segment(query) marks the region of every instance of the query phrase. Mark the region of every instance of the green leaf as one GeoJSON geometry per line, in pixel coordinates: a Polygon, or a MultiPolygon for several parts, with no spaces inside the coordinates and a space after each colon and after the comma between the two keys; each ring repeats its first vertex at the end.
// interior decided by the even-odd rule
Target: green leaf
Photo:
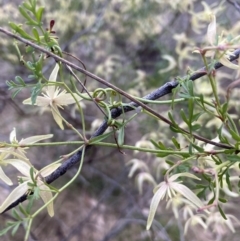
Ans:
{"type": "Polygon", "coordinates": [[[188,120],[183,109],[180,110],[180,115],[185,123],[189,126],[190,122],[190,120],[188,120]]]}
{"type": "Polygon", "coordinates": [[[235,132],[231,129],[229,129],[229,131],[233,139],[237,141],[240,141],[240,135],[239,137],[238,133],[235,132]]]}
{"type": "Polygon", "coordinates": [[[228,102],[225,102],[221,107],[220,111],[223,117],[226,118],[226,114],[228,109],[228,102]]]}
{"type": "Polygon", "coordinates": [[[6,234],[10,229],[14,227],[15,223],[14,224],[8,225],[6,225],[8,226],[0,231],[0,236],[2,236],[6,234]]]}
{"type": "Polygon", "coordinates": [[[192,143],[192,146],[199,152],[204,152],[204,149],[203,148],[196,145],[192,143]]]}
{"type": "Polygon", "coordinates": [[[158,149],[159,149],[159,147],[158,143],[151,139],[150,138],[151,143],[158,149]]]}
{"type": "Polygon", "coordinates": [[[18,209],[19,207],[20,212],[26,217],[29,215],[29,211],[28,213],[26,209],[25,211],[25,208],[21,205],[23,204],[19,204],[18,209]]]}
{"type": "Polygon", "coordinates": [[[193,81],[191,80],[187,80],[186,85],[187,83],[187,89],[190,96],[194,96],[193,83],[193,81]]]}
{"type": "Polygon", "coordinates": [[[43,54],[41,54],[38,60],[35,64],[35,73],[40,79],[42,76],[42,72],[43,58],[43,54]]]}
{"type": "Polygon", "coordinates": [[[22,16],[29,21],[32,21],[33,20],[25,10],[23,6],[21,5],[19,5],[18,10],[19,8],[19,12],[23,15],[22,16]]]}
{"type": "Polygon", "coordinates": [[[232,191],[232,188],[230,180],[229,169],[226,173],[226,182],[230,191],[232,191]]]}
{"type": "Polygon", "coordinates": [[[26,85],[24,81],[20,76],[16,76],[15,79],[16,82],[19,83],[20,86],[25,87],[26,87],[26,85]]]}
{"type": "Polygon", "coordinates": [[[222,162],[220,158],[216,155],[212,155],[211,158],[215,161],[216,165],[220,165],[222,162]]]}
{"type": "Polygon", "coordinates": [[[188,101],[188,105],[189,109],[188,107],[189,111],[189,122],[192,123],[193,122],[192,117],[193,119],[194,105],[194,99],[192,98],[191,97],[188,101]]]}
{"type": "Polygon", "coordinates": [[[196,124],[191,126],[191,130],[194,131],[199,130],[202,126],[200,124],[196,124]]]}
{"type": "Polygon", "coordinates": [[[26,2],[23,2],[22,4],[24,7],[25,8],[30,11],[32,12],[32,6],[26,2]]]}
{"type": "MultiPolygon", "coordinates": [[[[18,33],[24,38],[29,40],[33,40],[34,42],[35,39],[24,31],[22,28],[16,25],[15,27],[17,28],[13,29],[18,33]]],[[[13,26],[13,24],[10,25],[13,26]]]]}
{"type": "Polygon", "coordinates": [[[207,175],[203,173],[202,172],[202,176],[206,181],[211,182],[211,178],[207,175]]]}
{"type": "Polygon", "coordinates": [[[11,96],[13,100],[17,95],[23,88],[20,88],[16,90],[12,93],[12,95],[11,96]]]}
{"type": "Polygon", "coordinates": [[[224,136],[222,134],[223,125],[221,125],[221,126],[217,131],[219,138],[222,143],[226,143],[230,145],[230,144],[227,138],[224,136]]]}
{"type": "Polygon", "coordinates": [[[163,151],[164,152],[158,153],[157,152],[157,157],[165,157],[172,154],[168,152],[167,153],[163,151]]]}
{"type": "Polygon", "coordinates": [[[12,215],[15,219],[20,220],[22,220],[21,216],[19,214],[15,208],[12,210],[12,215]]]}
{"type": "Polygon", "coordinates": [[[178,125],[175,121],[173,117],[171,112],[168,112],[168,116],[174,126],[177,127],[178,125]]]}
{"type": "Polygon", "coordinates": [[[14,30],[16,31],[19,27],[20,26],[18,26],[14,23],[13,22],[9,22],[9,26],[14,30]]]}
{"type": "Polygon", "coordinates": [[[202,199],[206,200],[206,188],[205,188],[198,193],[197,192],[197,196],[200,198],[204,198],[202,199]]]}
{"type": "Polygon", "coordinates": [[[15,226],[13,228],[11,233],[13,237],[15,235],[21,223],[22,222],[17,222],[15,226]]]}
{"type": "Polygon", "coordinates": [[[173,166],[175,163],[169,160],[164,161],[171,166],[173,166]]]}
{"type": "Polygon", "coordinates": [[[40,43],[40,39],[39,34],[36,28],[34,26],[32,29],[32,32],[34,36],[35,37],[37,42],[40,43]]]}
{"type": "Polygon", "coordinates": [[[197,121],[199,117],[203,114],[203,112],[199,112],[199,113],[194,114],[192,118],[192,122],[197,121]]]}
{"type": "Polygon", "coordinates": [[[182,173],[191,171],[190,170],[190,168],[189,164],[186,163],[178,166],[177,167],[176,169],[178,170],[178,172],[182,173]]]}
{"type": "Polygon", "coordinates": [[[225,214],[221,208],[219,204],[218,203],[218,208],[221,215],[225,220],[227,220],[227,216],[226,218],[225,214]]]}
{"type": "Polygon", "coordinates": [[[175,147],[179,150],[181,148],[179,143],[175,137],[172,137],[172,141],[175,147]]]}
{"type": "Polygon", "coordinates": [[[31,4],[34,11],[36,8],[36,0],[29,0],[29,1],[31,4]]]}
{"type": "Polygon", "coordinates": [[[41,7],[37,10],[36,15],[36,19],[37,19],[39,23],[41,23],[43,11],[44,11],[44,7],[41,7]]]}
{"type": "Polygon", "coordinates": [[[18,8],[20,13],[21,13],[24,18],[26,18],[26,20],[28,20],[27,24],[35,25],[39,25],[38,24],[25,10],[24,7],[20,5],[18,8]]]}
{"type": "Polygon", "coordinates": [[[31,97],[32,105],[34,105],[36,101],[37,96],[39,95],[42,89],[42,86],[40,82],[39,83],[35,85],[36,86],[32,89],[31,93],[31,97]]]}
{"type": "Polygon", "coordinates": [[[170,126],[170,130],[176,133],[182,133],[182,131],[180,130],[178,130],[180,129],[175,127],[171,125],[170,126]]]}
{"type": "Polygon", "coordinates": [[[95,137],[89,140],[89,145],[90,145],[100,142],[105,139],[111,135],[112,135],[112,132],[107,132],[109,133],[106,133],[102,135],[95,137]]]}
{"type": "Polygon", "coordinates": [[[167,149],[165,145],[160,141],[158,143],[158,149],[165,150],[167,149]]]}
{"type": "Polygon", "coordinates": [[[124,125],[119,129],[118,134],[118,143],[121,147],[122,146],[124,142],[125,130],[125,126],[124,125]]]}
{"type": "Polygon", "coordinates": [[[201,184],[196,184],[195,188],[198,189],[206,188],[208,186],[201,184]]]}
{"type": "Polygon", "coordinates": [[[35,50],[32,46],[26,46],[26,53],[33,53],[35,50]]]}
{"type": "Polygon", "coordinates": [[[227,157],[227,160],[234,162],[240,162],[240,156],[236,155],[227,155],[226,159],[227,157]]]}
{"type": "Polygon", "coordinates": [[[227,199],[221,198],[219,196],[219,201],[223,203],[227,203],[227,199]]]}
{"type": "Polygon", "coordinates": [[[207,205],[213,204],[214,200],[215,200],[215,196],[209,200],[207,205]]]}
{"type": "Polygon", "coordinates": [[[188,147],[189,153],[191,156],[193,154],[192,147],[192,143],[190,143],[188,147]]]}

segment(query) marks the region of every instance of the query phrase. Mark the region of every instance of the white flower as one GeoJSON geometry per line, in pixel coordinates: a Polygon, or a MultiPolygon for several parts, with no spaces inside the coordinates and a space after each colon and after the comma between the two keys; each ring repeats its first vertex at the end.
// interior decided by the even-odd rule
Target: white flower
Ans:
{"type": "Polygon", "coordinates": [[[170,199],[174,197],[178,193],[185,197],[185,198],[189,200],[195,205],[200,208],[204,206],[204,205],[200,199],[187,187],[179,182],[176,182],[176,179],[180,177],[184,177],[184,176],[200,180],[200,179],[195,176],[195,175],[188,173],[178,173],[180,174],[175,174],[170,177],[165,177],[165,180],[158,185],[154,190],[154,195],[151,202],[150,206],[150,210],[147,223],[147,230],[149,230],[151,226],[158,206],[160,201],[166,196],[167,200],[169,197],[170,199]]]}
{"type": "Polygon", "coordinates": [[[18,141],[16,135],[16,130],[14,127],[13,130],[10,134],[10,141],[12,144],[16,144],[19,146],[17,147],[11,147],[7,149],[6,149],[9,153],[10,154],[15,155],[28,162],[28,159],[25,154],[25,149],[28,149],[28,147],[24,147],[24,146],[29,144],[33,144],[42,140],[48,139],[53,137],[53,134],[41,135],[33,136],[23,139],[20,140],[22,141],[18,141]]]}
{"type": "MultiPolygon", "coordinates": [[[[25,176],[19,178],[20,182],[18,186],[13,190],[2,204],[0,207],[0,213],[2,213],[5,209],[22,196],[31,192],[32,191],[34,186],[37,186],[39,189],[39,194],[43,201],[46,203],[52,199],[52,192],[50,188],[45,184],[43,178],[47,176],[57,169],[57,168],[62,164],[58,163],[51,164],[47,166],[39,171],[38,171],[27,163],[22,161],[18,161],[8,160],[5,162],[12,165],[25,176]],[[34,180],[33,181],[30,172],[33,171],[33,176],[34,180]]],[[[51,202],[47,207],[48,212],[51,217],[54,215],[53,203],[51,202]]]]}
{"type": "Polygon", "coordinates": [[[23,162],[22,160],[16,159],[10,159],[6,160],[6,159],[9,154],[10,153],[6,150],[8,149],[1,149],[0,152],[3,152],[0,155],[0,179],[4,182],[9,185],[12,185],[13,184],[9,177],[7,176],[6,175],[3,170],[1,166],[7,166],[9,164],[13,164],[15,162],[23,162]]]}
{"type": "Polygon", "coordinates": [[[212,233],[215,233],[221,235],[227,234],[229,229],[230,230],[234,233],[235,233],[235,229],[234,226],[233,221],[239,225],[240,223],[238,219],[234,216],[230,214],[225,214],[227,220],[224,219],[219,212],[215,212],[217,213],[212,213],[208,218],[206,222],[207,227],[211,230],[212,233]]]}
{"type": "MultiPolygon", "coordinates": [[[[44,93],[41,94],[44,96],[37,96],[35,105],[42,107],[46,107],[50,106],[52,113],[54,119],[58,125],[61,129],[64,129],[62,122],[62,118],[58,108],[62,108],[63,110],[63,106],[68,106],[66,105],[72,104],[76,102],[72,95],[71,94],[66,92],[66,90],[62,90],[54,85],[50,85],[52,86],[47,86],[44,93]]],[[[51,74],[49,78],[49,81],[54,82],[56,82],[59,66],[57,63],[51,74]]],[[[31,98],[29,98],[25,100],[24,99],[23,104],[28,104],[32,105],[32,103],[31,98]]],[[[82,98],[76,94],[73,94],[78,102],[82,99],[82,98]]]]}

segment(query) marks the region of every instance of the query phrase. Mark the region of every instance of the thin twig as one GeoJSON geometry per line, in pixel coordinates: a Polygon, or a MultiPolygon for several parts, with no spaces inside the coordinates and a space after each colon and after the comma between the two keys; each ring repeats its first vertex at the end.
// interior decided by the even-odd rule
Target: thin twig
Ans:
{"type": "MultiPolygon", "coordinates": [[[[135,99],[127,93],[122,90],[99,77],[60,57],[50,52],[44,48],[39,46],[16,35],[0,27],[0,32],[1,32],[26,44],[31,46],[36,49],[52,57],[57,61],[59,61],[86,75],[107,86],[113,89],[119,93],[133,101],[127,106],[121,107],[113,109],[111,111],[112,118],[116,118],[123,113],[134,110],[136,107],[140,106],[152,114],[170,125],[172,125],[171,121],[170,121],[146,105],[139,101],[135,99]]],[[[82,153],[83,152],[79,151],[68,159],[57,169],[51,174],[45,178],[46,183],[50,184],[55,180],[66,173],[71,167],[78,163],[81,158],[82,153]]],[[[176,88],[179,83],[174,80],[166,83],[162,86],[144,97],[143,98],[150,100],[155,100],[159,98],[172,92],[172,89],[176,88]]],[[[216,146],[227,149],[232,149],[232,147],[228,145],[221,143],[217,143],[197,135],[192,135],[197,139],[216,146]]],[[[108,123],[106,119],[90,138],[93,138],[102,134],[103,134],[108,127],[108,123]]],[[[193,81],[207,74],[205,68],[201,68],[192,75],[188,78],[193,81]]],[[[26,200],[27,196],[28,195],[24,195],[17,200],[8,207],[4,212],[11,209],[16,206],[20,203],[26,200]]],[[[240,49],[237,49],[234,53],[230,58],[230,61],[234,61],[238,58],[240,53],[240,49]]],[[[218,69],[223,66],[221,63],[217,63],[214,67],[218,69]]],[[[88,150],[91,146],[88,146],[87,149],[88,150]]],[[[184,129],[183,131],[188,134],[184,129]]]]}

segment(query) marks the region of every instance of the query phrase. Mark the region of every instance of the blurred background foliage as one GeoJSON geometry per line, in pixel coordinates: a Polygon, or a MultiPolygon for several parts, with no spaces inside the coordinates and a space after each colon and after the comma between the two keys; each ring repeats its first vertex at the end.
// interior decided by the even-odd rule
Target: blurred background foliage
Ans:
{"type": "MultiPolygon", "coordinates": [[[[55,20],[54,29],[63,50],[72,54],[81,59],[88,70],[132,94],[136,96],[143,96],[156,88],[178,76],[182,76],[203,66],[200,56],[192,53],[194,48],[204,46],[206,39],[205,35],[209,21],[207,12],[211,11],[216,14],[219,34],[223,31],[227,35],[235,36],[240,27],[239,10],[231,1],[208,1],[176,0],[172,1],[150,0],[101,0],[63,1],[59,0],[49,1],[39,0],[38,3],[45,6],[44,23],[48,28],[50,20],[55,20]]],[[[128,179],[129,167],[125,165],[130,159],[137,158],[143,161],[158,181],[163,177],[158,170],[167,168],[162,159],[154,156],[126,151],[124,155],[115,149],[93,147],[87,156],[81,175],[72,187],[65,191],[55,203],[56,215],[51,220],[45,212],[35,220],[31,235],[33,240],[92,240],[96,241],[119,240],[173,240],[239,240],[239,230],[234,234],[220,228],[220,233],[217,228],[210,231],[204,231],[198,226],[193,228],[184,236],[182,222],[175,219],[171,210],[160,207],[151,231],[144,230],[152,196],[152,185],[144,185],[142,193],[139,193],[135,180],[141,171],[134,174],[132,179],[128,179]]],[[[22,92],[13,100],[5,82],[19,75],[26,81],[30,81],[25,67],[20,64],[13,46],[13,40],[1,34],[0,43],[0,62],[1,66],[0,93],[0,139],[7,142],[12,128],[16,126],[18,139],[33,135],[53,133],[55,141],[77,140],[77,136],[70,130],[66,129],[63,135],[48,112],[36,111],[21,104],[29,95],[28,91],[22,92]]],[[[146,140],[146,146],[149,139],[161,140],[166,146],[170,145],[172,134],[165,124],[142,115],[127,127],[125,142],[132,145],[146,140]]],[[[61,156],[72,151],[74,147],[63,146],[58,148],[50,147],[31,148],[29,157],[38,169],[61,156]]],[[[8,21],[23,22],[17,8],[21,1],[16,0],[12,1],[0,0],[0,25],[8,29],[8,21]]],[[[101,122],[102,117],[95,107],[85,103],[85,116],[90,136],[93,131],[101,122]]],[[[237,75],[224,68],[217,72],[220,93],[224,99],[226,88],[237,75]]],[[[219,126],[218,120],[203,118],[201,134],[211,139],[219,126]],[[204,127],[212,128],[204,134],[204,127]]],[[[205,78],[196,81],[195,91],[211,98],[210,86],[205,78]]],[[[76,128],[81,129],[80,117],[74,113],[74,108],[70,107],[63,110],[65,116],[76,128]]],[[[232,89],[232,113],[239,117],[239,90],[232,89]]],[[[74,168],[53,184],[59,186],[76,173],[74,168]]],[[[11,190],[1,183],[1,195],[1,203],[11,190]]],[[[87,86],[90,91],[100,86],[95,80],[87,79],[87,86]]],[[[44,69],[46,77],[51,72],[54,62],[50,59],[44,69]]],[[[166,116],[169,109],[168,105],[153,107],[166,116]]],[[[3,240],[22,240],[21,233],[16,236],[5,236],[3,240]]],[[[0,215],[0,227],[4,227],[4,221],[9,214],[0,215]]],[[[65,55],[66,59],[78,63],[72,57],[65,55]]],[[[7,174],[14,176],[13,170],[9,169],[7,174]]],[[[66,73],[66,82],[71,77],[66,73]]],[[[237,216],[236,207],[231,206],[237,216]]],[[[85,77],[78,73],[81,80],[85,77]]],[[[179,103],[179,108],[185,105],[179,103]]]]}

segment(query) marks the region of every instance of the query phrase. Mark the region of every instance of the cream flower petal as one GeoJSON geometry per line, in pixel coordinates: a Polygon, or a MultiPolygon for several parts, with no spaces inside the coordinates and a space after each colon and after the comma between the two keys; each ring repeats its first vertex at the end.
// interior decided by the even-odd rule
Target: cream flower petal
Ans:
{"type": "Polygon", "coordinates": [[[60,166],[61,166],[61,163],[54,163],[52,164],[51,164],[47,166],[42,169],[41,168],[40,174],[44,177],[48,176],[49,175],[53,172],[60,166]]]}
{"type": "Polygon", "coordinates": [[[162,74],[167,72],[173,69],[174,69],[177,64],[176,60],[171,56],[169,55],[164,55],[162,56],[161,57],[161,58],[166,59],[169,63],[169,65],[165,68],[158,71],[158,73],[162,74]]]}
{"type": "Polygon", "coordinates": [[[13,166],[20,172],[24,175],[28,177],[30,176],[30,170],[31,166],[27,163],[21,160],[17,159],[9,159],[3,162],[6,162],[4,163],[11,164],[13,166]]]}
{"type": "MultiPolygon", "coordinates": [[[[51,100],[52,99],[48,98],[42,96],[38,96],[36,99],[36,101],[34,105],[40,106],[42,107],[46,107],[50,105],[51,101],[51,100]]],[[[25,100],[24,99],[23,104],[25,104],[32,105],[32,101],[31,98],[29,98],[25,100]]]]}
{"type": "Polygon", "coordinates": [[[201,208],[204,206],[203,202],[187,187],[184,185],[177,183],[173,183],[172,186],[172,188],[189,200],[198,207],[201,208]]]}
{"type": "Polygon", "coordinates": [[[5,200],[0,207],[0,213],[1,213],[14,202],[28,191],[28,186],[27,182],[25,182],[21,184],[14,189],[5,200]]]}
{"type": "Polygon", "coordinates": [[[62,122],[62,118],[59,116],[61,116],[57,106],[53,106],[53,108],[51,108],[51,109],[53,116],[54,119],[58,125],[63,131],[64,128],[62,122]]]}
{"type": "Polygon", "coordinates": [[[178,178],[181,177],[188,177],[199,180],[202,180],[193,174],[185,172],[186,173],[180,173],[172,175],[169,179],[169,181],[173,182],[174,181],[178,178]]]}
{"type": "MultiPolygon", "coordinates": [[[[59,68],[59,66],[60,65],[56,64],[52,72],[49,77],[49,81],[54,82],[56,82],[58,72],[59,68]]],[[[54,86],[48,86],[47,88],[49,95],[49,97],[53,98],[54,96],[54,94],[56,86],[52,85],[54,86]]]]}
{"type": "Polygon", "coordinates": [[[209,43],[213,46],[215,44],[216,40],[216,18],[214,14],[210,14],[210,19],[211,21],[209,25],[208,24],[207,36],[209,43]]]}
{"type": "Polygon", "coordinates": [[[16,141],[16,130],[14,127],[12,131],[10,134],[10,142],[12,143],[16,141]]]}
{"type": "Polygon", "coordinates": [[[53,137],[53,134],[49,134],[47,135],[39,135],[30,137],[23,139],[18,143],[21,145],[32,144],[42,140],[48,139],[53,137]]]}
{"type": "MultiPolygon", "coordinates": [[[[62,106],[72,104],[76,102],[72,95],[68,93],[63,93],[59,94],[56,98],[55,96],[54,101],[56,105],[60,105],[62,106]]],[[[73,95],[76,97],[77,101],[83,100],[82,99],[82,98],[76,94],[73,95]]]]}
{"type": "Polygon", "coordinates": [[[152,224],[156,211],[160,201],[161,200],[163,199],[168,188],[168,186],[166,185],[162,185],[156,192],[153,197],[150,205],[150,210],[147,222],[147,226],[146,229],[149,230],[152,224]]]}
{"type": "Polygon", "coordinates": [[[219,62],[225,66],[232,69],[236,69],[239,70],[239,66],[235,64],[234,64],[231,62],[229,60],[226,56],[223,56],[223,57],[219,59],[219,62]]]}
{"type": "MultiPolygon", "coordinates": [[[[42,181],[39,180],[38,182],[38,186],[40,189],[40,193],[39,191],[40,196],[45,204],[52,199],[53,196],[51,191],[49,187],[45,185],[42,181]]],[[[50,202],[47,206],[48,213],[50,217],[53,217],[54,215],[54,211],[53,202],[50,202]]]]}
{"type": "Polygon", "coordinates": [[[13,184],[10,178],[8,178],[0,166],[0,179],[4,182],[9,185],[9,186],[13,184]]]}

